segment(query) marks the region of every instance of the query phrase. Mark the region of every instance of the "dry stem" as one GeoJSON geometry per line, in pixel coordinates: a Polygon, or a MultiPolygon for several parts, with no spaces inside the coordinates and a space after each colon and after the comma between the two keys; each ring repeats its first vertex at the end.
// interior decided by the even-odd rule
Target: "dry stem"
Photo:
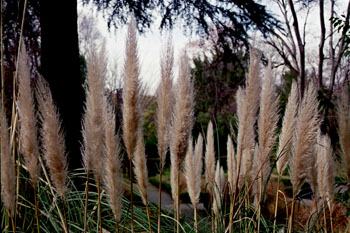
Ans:
{"type": "Polygon", "coordinates": [[[98,199],[98,210],[99,226],[99,233],[102,233],[102,223],[101,208],[101,197],[100,182],[100,177],[97,178],[97,183],[98,199]]]}
{"type": "Polygon", "coordinates": [[[88,229],[87,219],[88,205],[88,201],[89,185],[89,171],[91,170],[87,170],[86,189],[85,187],[85,203],[84,220],[84,233],[86,233],[88,229]]]}

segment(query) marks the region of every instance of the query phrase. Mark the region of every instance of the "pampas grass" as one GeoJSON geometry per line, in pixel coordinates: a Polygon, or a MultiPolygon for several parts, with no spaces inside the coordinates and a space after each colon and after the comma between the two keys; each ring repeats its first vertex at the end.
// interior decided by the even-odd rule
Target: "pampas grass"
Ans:
{"type": "Polygon", "coordinates": [[[252,161],[252,153],[254,149],[255,141],[255,130],[254,126],[257,119],[257,114],[259,103],[260,84],[259,73],[259,66],[260,56],[256,55],[254,49],[250,55],[250,61],[249,72],[247,76],[245,89],[239,88],[236,95],[237,107],[238,126],[237,145],[237,159],[239,179],[239,187],[242,187],[247,176],[249,177],[249,171],[251,167],[252,161]]]}
{"type": "Polygon", "coordinates": [[[104,47],[97,53],[96,51],[91,51],[87,60],[87,82],[86,95],[85,112],[83,120],[83,156],[84,166],[87,173],[91,170],[93,170],[96,180],[101,178],[103,174],[103,151],[104,131],[103,112],[105,111],[106,101],[104,90],[107,62],[104,47]]]}
{"type": "Polygon", "coordinates": [[[123,115],[123,137],[126,150],[129,160],[130,183],[131,199],[131,231],[134,231],[134,224],[133,201],[133,172],[132,165],[133,155],[135,151],[136,147],[137,137],[137,132],[140,126],[140,109],[139,102],[140,95],[139,66],[137,50],[136,23],[134,19],[129,23],[126,44],[126,55],[124,67],[124,76],[123,101],[122,111],[123,115]]]}
{"type": "Polygon", "coordinates": [[[290,153],[290,149],[292,144],[296,121],[298,106],[298,96],[297,83],[294,81],[292,84],[291,91],[288,98],[288,102],[286,106],[285,112],[282,123],[282,127],[281,132],[279,138],[279,146],[278,148],[276,162],[278,174],[281,175],[283,171],[286,167],[288,163],[290,153]]]}
{"type": "Polygon", "coordinates": [[[152,231],[151,228],[150,216],[148,204],[148,200],[147,188],[149,184],[148,183],[148,174],[146,157],[144,140],[142,132],[140,128],[137,135],[137,141],[135,153],[133,159],[134,167],[134,171],[135,173],[138,186],[141,196],[143,204],[146,206],[149,226],[150,233],[152,231]]]}
{"type": "Polygon", "coordinates": [[[316,97],[316,91],[313,85],[310,84],[301,103],[298,116],[295,135],[293,139],[293,151],[292,156],[290,160],[291,176],[291,180],[293,187],[293,193],[297,194],[301,186],[304,182],[308,175],[311,166],[310,159],[313,152],[313,147],[316,143],[317,133],[320,123],[319,117],[318,104],[316,97]]]}
{"type": "MultiPolygon", "coordinates": [[[[87,83],[86,96],[85,113],[83,119],[83,156],[84,166],[87,174],[86,191],[85,215],[84,232],[87,232],[86,218],[88,202],[88,187],[90,170],[92,170],[97,181],[98,194],[100,190],[100,182],[103,176],[104,146],[103,147],[104,139],[104,133],[103,112],[105,111],[106,101],[104,90],[107,63],[104,45],[98,53],[94,50],[90,51],[87,61],[87,83]]],[[[100,220],[100,233],[102,230],[102,225],[100,220]]],[[[99,212],[100,214],[100,207],[99,212]]]]}
{"type": "Polygon", "coordinates": [[[319,196],[323,202],[326,202],[331,212],[332,212],[333,201],[334,193],[334,183],[335,179],[334,168],[334,162],[332,156],[332,149],[331,142],[330,138],[326,135],[319,135],[318,140],[316,165],[317,163],[317,176],[319,196]]]}
{"type": "Polygon", "coordinates": [[[299,108],[299,114],[297,120],[296,130],[295,134],[293,138],[293,144],[292,156],[290,159],[290,176],[293,189],[293,198],[292,207],[289,226],[289,232],[292,231],[294,203],[295,197],[299,191],[302,185],[308,177],[312,164],[312,154],[314,150],[314,146],[316,142],[317,133],[319,126],[320,122],[319,118],[318,103],[316,97],[316,91],[312,83],[310,83],[306,91],[303,99],[299,108]]]}
{"type": "Polygon", "coordinates": [[[223,196],[223,194],[225,183],[225,179],[223,167],[221,166],[219,161],[218,160],[216,164],[215,177],[215,185],[213,203],[213,209],[214,213],[218,218],[219,213],[221,209],[221,200],[223,196]]]}
{"type": "Polygon", "coordinates": [[[173,94],[172,90],[173,86],[172,82],[173,78],[173,67],[174,63],[173,50],[173,46],[171,36],[167,43],[163,57],[161,60],[161,80],[160,84],[158,88],[157,99],[156,122],[157,137],[158,141],[157,145],[160,162],[159,180],[159,184],[158,223],[158,233],[162,232],[161,231],[160,225],[162,190],[161,192],[162,183],[162,179],[163,169],[165,164],[167,151],[169,146],[170,136],[170,129],[172,110],[173,98],[173,94]]]}
{"type": "Polygon", "coordinates": [[[197,205],[199,201],[199,197],[201,189],[201,183],[202,179],[201,178],[202,169],[203,161],[202,163],[203,151],[203,139],[201,135],[199,135],[194,151],[193,152],[192,139],[190,139],[189,147],[187,151],[185,162],[185,176],[187,183],[187,187],[191,202],[193,204],[195,225],[194,224],[195,232],[198,232],[197,219],[197,205]]]}
{"type": "Polygon", "coordinates": [[[37,82],[37,89],[36,93],[37,99],[39,106],[39,116],[41,124],[41,132],[40,130],[42,145],[43,153],[48,169],[49,167],[50,176],[54,185],[56,192],[59,197],[63,198],[67,187],[66,183],[67,181],[67,160],[65,150],[65,140],[63,132],[61,127],[60,116],[58,110],[54,104],[50,90],[48,84],[44,79],[40,78],[37,82]]]}
{"type": "Polygon", "coordinates": [[[265,72],[265,76],[262,87],[260,102],[260,111],[259,115],[258,124],[259,158],[253,158],[257,163],[255,170],[259,172],[258,180],[254,182],[259,183],[260,189],[259,198],[259,202],[262,201],[262,191],[266,184],[271,169],[270,160],[270,155],[276,140],[276,130],[278,119],[278,105],[279,99],[276,95],[275,86],[275,80],[272,76],[272,72],[271,63],[269,63],[268,67],[265,72]]]}
{"type": "Polygon", "coordinates": [[[233,143],[230,135],[228,135],[227,144],[227,157],[228,183],[230,190],[230,211],[229,228],[229,232],[232,232],[233,217],[234,199],[233,197],[235,190],[237,179],[237,164],[233,143]]]}
{"type": "Polygon", "coordinates": [[[228,181],[231,195],[232,195],[236,186],[237,176],[237,163],[234,148],[232,140],[230,136],[231,135],[228,135],[227,144],[227,163],[228,177],[228,181]]]}
{"type": "Polygon", "coordinates": [[[25,164],[29,172],[31,180],[35,190],[37,184],[40,171],[39,160],[39,151],[37,129],[37,120],[35,114],[33,97],[31,83],[31,75],[29,66],[28,62],[29,62],[25,47],[23,41],[22,44],[19,58],[18,77],[18,110],[20,122],[20,129],[19,133],[20,137],[21,151],[25,160],[25,164]]]}
{"type": "Polygon", "coordinates": [[[341,153],[342,161],[342,165],[346,175],[347,175],[348,182],[350,182],[350,107],[349,103],[350,101],[349,94],[346,88],[343,88],[337,102],[338,129],[339,137],[339,138],[342,154],[341,153]]]}
{"type": "Polygon", "coordinates": [[[28,63],[29,61],[23,41],[22,40],[20,55],[19,53],[18,70],[18,110],[20,121],[20,128],[19,135],[21,152],[22,152],[25,162],[25,164],[29,172],[32,184],[33,184],[36,213],[35,213],[37,225],[37,231],[40,232],[40,228],[38,212],[37,194],[36,192],[38,179],[40,175],[39,156],[39,150],[37,130],[37,120],[35,114],[33,95],[32,91],[31,82],[31,75],[30,68],[28,63]]]}
{"type": "MultiPolygon", "coordinates": [[[[184,53],[180,60],[180,72],[176,88],[175,104],[173,117],[172,120],[172,132],[170,144],[171,160],[171,184],[172,194],[174,201],[174,205],[176,213],[176,220],[179,221],[180,212],[179,207],[179,183],[180,171],[182,167],[182,163],[185,157],[187,150],[189,138],[192,130],[194,117],[194,111],[193,113],[194,103],[193,83],[190,79],[188,59],[184,53]]],[[[177,224],[177,232],[179,232],[179,224],[177,224]]]]}
{"type": "Polygon", "coordinates": [[[279,144],[278,149],[276,155],[276,166],[278,175],[276,197],[275,210],[274,233],[276,229],[276,222],[279,193],[280,178],[288,163],[290,157],[291,151],[290,152],[293,139],[293,135],[295,130],[295,126],[297,117],[298,105],[299,104],[298,97],[297,82],[293,81],[287,103],[284,115],[282,122],[282,127],[281,132],[279,138],[279,144]]]}
{"type": "Polygon", "coordinates": [[[105,130],[104,134],[105,138],[105,163],[106,171],[104,176],[104,180],[106,188],[106,193],[108,197],[108,201],[111,208],[115,217],[116,223],[116,231],[119,232],[119,223],[121,216],[122,201],[123,191],[123,182],[121,172],[120,149],[120,141],[119,136],[115,133],[116,123],[114,107],[108,102],[104,116],[105,130]]]}
{"type": "Polygon", "coordinates": [[[174,63],[173,50],[173,46],[171,37],[168,42],[162,59],[161,60],[161,80],[160,84],[158,88],[157,99],[157,104],[156,117],[157,121],[156,128],[157,126],[158,151],[160,159],[160,169],[163,170],[165,163],[166,157],[166,153],[169,146],[170,134],[170,127],[172,111],[173,93],[172,94],[173,70],[174,63]]]}
{"type": "Polygon", "coordinates": [[[65,196],[64,197],[67,187],[67,160],[65,150],[65,138],[61,126],[60,116],[58,110],[54,104],[50,90],[47,82],[41,77],[37,82],[36,96],[39,106],[39,116],[41,124],[41,130],[40,132],[42,144],[42,149],[46,163],[47,167],[49,168],[50,176],[55,188],[57,195],[62,199],[65,217],[65,227],[66,232],[69,232],[68,223],[65,208],[66,207],[65,196]]]}
{"type": "Polygon", "coordinates": [[[214,138],[213,125],[211,121],[210,121],[208,125],[206,141],[205,154],[205,178],[206,186],[210,186],[206,188],[208,190],[210,195],[212,195],[212,188],[214,184],[215,176],[215,157],[214,138]]]}
{"type": "Polygon", "coordinates": [[[9,129],[6,117],[3,109],[0,109],[0,127],[1,149],[1,199],[4,205],[8,211],[12,222],[13,232],[15,232],[15,228],[13,219],[15,214],[15,208],[16,186],[16,181],[15,166],[13,158],[11,156],[11,151],[10,140],[9,129]]]}

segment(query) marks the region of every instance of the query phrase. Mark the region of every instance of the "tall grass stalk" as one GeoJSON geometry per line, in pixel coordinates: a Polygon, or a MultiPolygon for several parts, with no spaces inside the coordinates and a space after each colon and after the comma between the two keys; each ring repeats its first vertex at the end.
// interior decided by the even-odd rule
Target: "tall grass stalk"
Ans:
{"type": "Polygon", "coordinates": [[[162,183],[162,179],[163,171],[166,159],[166,154],[169,146],[170,134],[170,129],[172,109],[173,95],[172,91],[173,71],[174,62],[173,47],[172,37],[170,36],[166,45],[165,50],[162,55],[161,64],[161,82],[158,89],[157,98],[157,109],[156,116],[157,122],[156,126],[158,143],[157,144],[158,152],[160,161],[159,182],[159,190],[158,217],[158,233],[162,232],[161,231],[161,225],[160,223],[161,219],[162,183]]]}
{"type": "MultiPolygon", "coordinates": [[[[57,195],[62,199],[64,206],[65,204],[65,193],[67,189],[67,159],[65,149],[65,138],[61,126],[60,116],[57,108],[54,104],[50,90],[47,82],[43,78],[39,78],[37,82],[36,91],[36,95],[39,106],[39,118],[42,126],[40,132],[42,144],[42,149],[46,163],[50,173],[50,177],[55,187],[57,195]]],[[[68,224],[68,220],[69,219],[65,218],[66,231],[69,232],[68,224]]]]}
{"type": "Polygon", "coordinates": [[[279,145],[277,153],[276,162],[278,176],[278,180],[276,193],[276,197],[274,217],[274,233],[276,229],[277,210],[278,206],[279,191],[280,183],[280,178],[283,172],[287,165],[288,161],[290,157],[290,151],[294,133],[298,107],[298,96],[297,83],[294,81],[292,84],[291,91],[289,95],[287,104],[282,123],[281,133],[279,137],[279,145]]]}
{"type": "Polygon", "coordinates": [[[97,183],[98,199],[98,215],[99,229],[99,233],[102,233],[103,229],[102,231],[102,218],[101,211],[102,213],[101,206],[101,192],[100,177],[98,177],[97,179],[97,183]]]}
{"type": "Polygon", "coordinates": [[[108,102],[104,117],[105,127],[105,145],[106,159],[105,163],[106,167],[105,180],[106,188],[106,192],[108,196],[108,200],[111,208],[114,214],[116,222],[116,231],[119,232],[119,223],[121,216],[123,189],[123,182],[121,174],[120,148],[120,143],[119,136],[115,133],[116,127],[116,123],[114,107],[112,104],[108,102]]]}
{"type": "Polygon", "coordinates": [[[259,67],[260,55],[255,54],[258,53],[253,50],[250,54],[250,61],[249,70],[246,81],[246,89],[239,88],[236,95],[237,107],[238,126],[237,145],[237,162],[238,166],[237,189],[242,187],[245,183],[246,177],[248,177],[250,171],[252,160],[252,151],[255,145],[255,131],[254,126],[256,122],[259,103],[260,90],[259,67]]]}
{"type": "Polygon", "coordinates": [[[31,76],[28,57],[24,43],[22,43],[18,65],[18,106],[20,122],[20,138],[21,150],[25,160],[25,163],[30,175],[33,188],[35,203],[35,215],[37,226],[37,232],[40,232],[39,213],[37,199],[37,184],[40,173],[40,167],[38,162],[39,154],[39,149],[37,131],[37,120],[35,115],[34,102],[31,85],[31,76]]]}
{"type": "Polygon", "coordinates": [[[140,88],[139,73],[140,71],[138,57],[138,49],[136,31],[136,23],[133,18],[129,23],[126,41],[126,56],[124,66],[124,77],[123,100],[122,112],[123,116],[123,137],[126,150],[129,160],[130,195],[131,203],[130,201],[131,219],[131,231],[134,231],[134,211],[133,204],[134,206],[133,189],[133,158],[136,146],[137,136],[137,132],[140,126],[140,100],[139,102],[140,94],[140,88]]]}
{"type": "Polygon", "coordinates": [[[187,183],[187,188],[194,211],[194,228],[195,232],[198,232],[197,210],[197,206],[199,199],[201,188],[201,179],[202,165],[203,143],[203,139],[201,135],[199,135],[194,151],[193,150],[192,142],[192,138],[190,139],[186,157],[185,162],[185,176],[187,183]]]}
{"type": "Polygon", "coordinates": [[[187,152],[189,139],[192,131],[194,116],[193,107],[194,109],[194,102],[193,83],[190,78],[189,67],[189,63],[186,54],[183,54],[180,60],[180,71],[176,89],[174,112],[172,120],[172,132],[170,144],[171,158],[171,184],[172,194],[176,208],[177,232],[181,231],[180,230],[179,222],[180,220],[179,195],[180,173],[182,167],[183,161],[185,157],[187,152]]]}
{"type": "MultiPolygon", "coordinates": [[[[87,175],[91,169],[96,179],[98,192],[100,192],[100,184],[103,177],[104,169],[104,132],[104,120],[103,118],[106,106],[106,98],[104,89],[107,63],[105,45],[103,44],[99,52],[93,49],[89,52],[87,60],[87,83],[86,94],[85,113],[83,119],[83,155],[84,165],[87,175]]],[[[99,214],[101,209],[100,207],[101,203],[100,196],[98,195],[99,214]]],[[[102,219],[99,217],[100,232],[102,232],[101,225],[102,227],[102,219]]],[[[86,200],[85,213],[86,211],[88,201],[86,200]]],[[[87,176],[87,181],[86,185],[89,186],[88,182],[89,178],[87,176]]],[[[87,226],[85,224],[84,229],[86,230],[87,226]]],[[[86,199],[88,198],[88,193],[87,191],[86,199]]],[[[87,186],[85,190],[89,190],[87,186]]]]}
{"type": "Polygon", "coordinates": [[[293,226],[294,208],[295,202],[295,198],[299,191],[302,185],[306,180],[309,176],[312,164],[313,158],[314,148],[316,141],[320,121],[318,115],[319,117],[318,103],[316,97],[316,91],[313,85],[309,84],[301,103],[299,107],[299,114],[297,120],[296,130],[295,134],[293,138],[293,151],[292,156],[290,160],[291,180],[293,191],[292,212],[290,218],[289,231],[292,231],[293,226]]]}
{"type": "Polygon", "coordinates": [[[135,172],[136,180],[137,180],[138,188],[141,194],[142,201],[146,208],[147,217],[148,221],[149,231],[152,232],[150,217],[150,213],[149,209],[148,198],[147,188],[148,184],[148,177],[147,160],[145,152],[144,135],[143,137],[142,129],[139,129],[137,135],[137,143],[135,152],[133,160],[135,172]]]}
{"type": "Polygon", "coordinates": [[[89,180],[90,170],[87,170],[86,172],[86,176],[85,193],[85,199],[84,216],[84,233],[86,233],[88,229],[87,217],[88,213],[88,204],[89,188],[89,180]]]}

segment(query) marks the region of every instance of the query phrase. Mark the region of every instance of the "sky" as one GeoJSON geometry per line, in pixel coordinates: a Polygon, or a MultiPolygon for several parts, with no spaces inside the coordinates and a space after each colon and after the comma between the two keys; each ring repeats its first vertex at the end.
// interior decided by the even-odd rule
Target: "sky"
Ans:
{"type": "MultiPolygon", "coordinates": [[[[139,59],[141,68],[140,77],[144,85],[148,88],[149,94],[154,94],[160,81],[160,60],[162,49],[163,49],[167,39],[168,33],[166,32],[161,33],[157,27],[157,19],[155,22],[147,32],[138,36],[139,48],[139,59]]],[[[108,32],[106,20],[100,14],[95,17],[97,24],[97,28],[106,40],[107,45],[106,46],[111,67],[115,68],[114,62],[116,63],[117,71],[117,78],[119,85],[122,76],[124,57],[126,26],[121,27],[112,32],[108,32]]],[[[319,21],[319,9],[316,1],[315,6],[310,11],[308,17],[308,23],[306,29],[306,33],[307,63],[308,61],[311,65],[313,61],[313,54],[318,53],[319,34],[320,30],[319,21]]],[[[180,27],[176,26],[172,32],[174,46],[175,68],[175,77],[177,72],[177,62],[180,54],[183,49],[189,42],[198,40],[198,36],[185,36],[180,27]]],[[[271,0],[263,0],[262,3],[266,5],[267,9],[277,17],[280,17],[279,11],[277,5],[271,0]]],[[[348,0],[338,0],[335,11],[343,15],[346,8],[348,0]]],[[[326,27],[329,27],[328,18],[329,20],[329,1],[325,1],[325,13],[326,27]]],[[[306,11],[298,12],[300,26],[303,26],[305,19],[306,11]]],[[[78,4],[78,12],[87,12],[87,8],[82,6],[81,4],[78,4]]]]}

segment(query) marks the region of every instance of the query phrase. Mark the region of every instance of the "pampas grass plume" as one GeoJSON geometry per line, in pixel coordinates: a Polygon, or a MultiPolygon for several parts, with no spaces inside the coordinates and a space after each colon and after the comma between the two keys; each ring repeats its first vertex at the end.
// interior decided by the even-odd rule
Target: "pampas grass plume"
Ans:
{"type": "Polygon", "coordinates": [[[257,55],[255,51],[251,51],[250,59],[249,72],[247,78],[246,85],[246,89],[239,88],[236,95],[237,107],[238,124],[237,147],[237,160],[240,180],[239,183],[240,188],[243,184],[246,176],[249,176],[249,171],[251,167],[252,163],[252,157],[254,149],[255,141],[255,125],[257,118],[257,113],[259,105],[260,84],[259,73],[259,66],[260,56],[257,55]]]}
{"type": "Polygon", "coordinates": [[[309,84],[303,99],[299,108],[299,115],[297,121],[295,136],[293,138],[293,151],[292,156],[290,160],[291,176],[291,180],[293,187],[293,191],[296,195],[307,177],[310,171],[310,166],[312,166],[312,154],[314,150],[314,146],[316,142],[317,134],[320,122],[319,117],[318,107],[318,103],[316,97],[316,91],[313,85],[309,84]]]}
{"type": "Polygon", "coordinates": [[[172,110],[173,94],[172,90],[173,68],[174,63],[173,50],[173,46],[171,37],[168,42],[162,59],[161,60],[161,81],[158,89],[156,117],[157,121],[156,128],[157,126],[158,151],[160,158],[160,164],[162,170],[165,164],[167,150],[169,146],[170,134],[170,127],[172,110]]]}
{"type": "Polygon", "coordinates": [[[202,169],[203,161],[202,163],[203,151],[203,139],[201,135],[199,135],[195,148],[194,152],[193,150],[192,141],[190,138],[189,146],[186,157],[185,162],[185,175],[187,183],[187,187],[188,191],[192,204],[196,207],[199,201],[199,197],[201,189],[201,177],[202,169]]]}
{"type": "Polygon", "coordinates": [[[282,127],[281,132],[279,138],[279,145],[278,150],[276,155],[277,159],[276,164],[278,173],[281,174],[286,167],[289,160],[290,150],[292,144],[296,121],[298,106],[298,96],[297,83],[294,81],[292,84],[291,91],[288,98],[288,102],[286,106],[285,112],[282,123],[282,127]]]}
{"type": "Polygon", "coordinates": [[[255,169],[259,168],[259,179],[262,179],[262,184],[264,188],[271,168],[270,163],[270,155],[276,140],[276,133],[277,123],[279,118],[278,113],[278,102],[279,100],[276,94],[275,87],[275,81],[272,76],[272,72],[271,63],[269,63],[268,67],[265,72],[265,76],[262,88],[260,102],[260,110],[258,122],[258,131],[259,149],[260,160],[256,160],[255,157],[256,162],[260,163],[255,169]]]}
{"type": "Polygon", "coordinates": [[[170,146],[172,156],[177,156],[178,167],[181,168],[182,163],[186,155],[189,139],[192,130],[194,118],[194,98],[193,83],[190,78],[189,69],[189,65],[187,55],[183,54],[180,60],[180,72],[176,88],[175,105],[173,117],[172,122],[172,132],[170,146]]]}
{"type": "Polygon", "coordinates": [[[318,140],[316,165],[317,163],[317,177],[319,194],[322,201],[327,202],[331,211],[333,202],[334,192],[334,183],[335,179],[334,168],[334,162],[332,156],[332,149],[331,142],[330,138],[326,135],[319,135],[318,140]]]}
{"type": "Polygon", "coordinates": [[[124,67],[124,75],[123,102],[122,110],[123,114],[123,137],[127,153],[131,161],[136,147],[137,139],[137,133],[140,123],[140,113],[139,98],[140,94],[139,69],[139,64],[137,50],[138,49],[136,31],[136,24],[135,20],[132,20],[129,25],[127,34],[126,47],[126,55],[124,67]]]}
{"type": "Polygon", "coordinates": [[[83,148],[83,156],[85,168],[87,172],[92,169],[96,178],[102,178],[103,174],[103,141],[104,133],[103,112],[105,111],[106,101],[104,90],[106,70],[107,63],[104,45],[98,53],[94,50],[90,52],[87,61],[87,82],[86,97],[85,112],[83,120],[83,139],[84,143],[83,148]]]}
{"type": "Polygon", "coordinates": [[[16,187],[16,176],[15,171],[14,162],[11,156],[10,140],[9,129],[4,111],[1,108],[0,113],[0,122],[1,156],[1,199],[8,211],[11,217],[14,217],[15,209],[16,187]]]}
{"type": "Polygon", "coordinates": [[[142,130],[138,130],[137,141],[136,149],[135,152],[133,160],[134,166],[134,170],[139,189],[144,205],[147,205],[147,199],[148,195],[147,194],[148,178],[147,162],[146,160],[145,147],[142,130]]]}
{"type": "Polygon", "coordinates": [[[227,162],[228,176],[228,180],[231,193],[232,195],[235,190],[237,178],[237,163],[234,148],[232,140],[230,136],[231,135],[228,135],[227,144],[227,162]]]}
{"type": "Polygon", "coordinates": [[[120,149],[120,140],[118,135],[116,134],[115,129],[116,125],[115,118],[114,106],[108,103],[104,116],[105,130],[105,153],[106,157],[105,160],[105,164],[106,170],[104,178],[106,187],[106,192],[108,197],[108,201],[115,216],[117,222],[120,222],[122,204],[123,188],[123,182],[121,172],[120,149]]]}
{"type": "Polygon", "coordinates": [[[61,126],[60,116],[56,107],[54,104],[50,90],[47,82],[43,78],[39,78],[37,82],[37,86],[36,93],[37,99],[39,106],[39,116],[41,123],[41,135],[42,147],[45,160],[48,168],[49,168],[50,176],[59,197],[63,197],[65,193],[66,188],[67,174],[67,160],[65,152],[65,138],[61,126]]]}
{"type": "Polygon", "coordinates": [[[221,208],[221,197],[223,197],[223,193],[225,184],[225,179],[223,167],[221,166],[219,161],[217,161],[217,163],[215,173],[215,186],[213,202],[213,211],[217,216],[221,208]]]}
{"type": "Polygon", "coordinates": [[[215,177],[215,157],[214,138],[213,125],[211,121],[210,121],[208,125],[206,142],[205,155],[205,181],[207,186],[208,184],[208,190],[211,195],[212,192],[212,187],[214,183],[215,177]]]}
{"type": "Polygon", "coordinates": [[[184,53],[180,60],[180,72],[176,87],[175,104],[174,111],[172,119],[172,124],[170,145],[171,159],[171,184],[172,196],[174,201],[175,209],[178,205],[178,187],[180,170],[182,169],[182,163],[185,157],[187,152],[188,144],[193,125],[194,117],[194,111],[193,113],[194,103],[193,82],[190,80],[188,58],[184,53]]]}
{"type": "Polygon", "coordinates": [[[28,62],[28,58],[23,41],[22,44],[19,58],[18,79],[18,110],[20,122],[20,130],[19,134],[20,136],[21,151],[24,157],[25,163],[30,175],[31,180],[34,186],[36,186],[38,179],[40,171],[39,160],[39,151],[37,129],[37,120],[35,115],[33,95],[31,85],[31,75],[29,66],[28,62]]]}

